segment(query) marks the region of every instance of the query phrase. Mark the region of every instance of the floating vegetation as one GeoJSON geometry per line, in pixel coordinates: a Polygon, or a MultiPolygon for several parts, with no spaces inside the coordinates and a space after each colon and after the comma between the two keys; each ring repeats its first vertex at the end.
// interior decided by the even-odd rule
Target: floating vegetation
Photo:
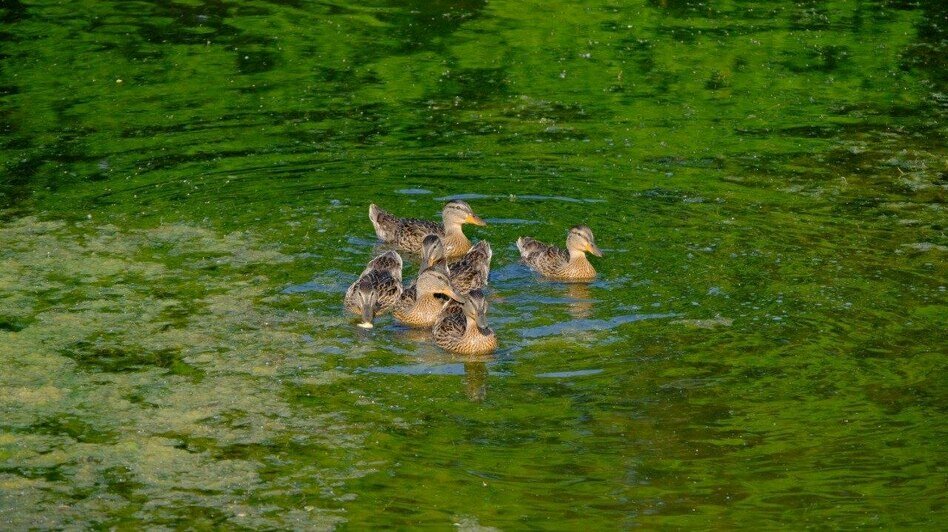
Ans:
{"type": "MultiPolygon", "coordinates": [[[[276,453],[288,441],[344,451],[357,442],[358,429],[335,414],[298,415],[281,383],[320,387],[348,377],[337,371],[324,371],[323,344],[301,334],[313,325],[313,316],[268,305],[273,288],[262,275],[243,272],[292,259],[244,233],[219,234],[204,228],[179,224],[126,232],[113,226],[71,225],[28,217],[0,226],[0,240],[9,245],[0,254],[0,302],[6,326],[0,329],[0,420],[0,516],[7,527],[68,527],[88,523],[89,516],[110,514],[157,523],[202,515],[258,527],[327,527],[343,519],[336,512],[301,507],[288,518],[285,511],[248,501],[280,488],[266,475],[266,455],[276,453]],[[7,512],[8,507],[56,508],[60,510],[40,513],[7,512]],[[209,261],[226,269],[207,272],[209,261]]],[[[330,485],[354,472],[308,469],[307,478],[330,485]]],[[[100,524],[121,524],[121,517],[100,524]]]]}

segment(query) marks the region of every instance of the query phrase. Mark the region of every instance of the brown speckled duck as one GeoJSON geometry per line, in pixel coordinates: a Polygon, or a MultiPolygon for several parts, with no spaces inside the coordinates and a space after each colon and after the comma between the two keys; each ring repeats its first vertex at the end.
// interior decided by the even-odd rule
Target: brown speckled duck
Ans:
{"type": "MultiPolygon", "coordinates": [[[[453,287],[461,294],[466,294],[473,290],[482,288],[487,285],[492,255],[492,251],[488,242],[482,240],[470,248],[459,260],[448,265],[449,278],[453,287]]],[[[422,244],[422,269],[446,264],[444,247],[440,237],[432,234],[425,237],[422,244]]]]}
{"type": "Polygon", "coordinates": [[[442,238],[447,258],[450,259],[464,254],[471,248],[471,243],[462,230],[462,224],[487,225],[484,221],[475,214],[465,201],[455,200],[446,204],[442,212],[443,223],[407,218],[398,218],[373,204],[369,208],[369,217],[380,240],[393,244],[396,248],[419,254],[422,252],[422,241],[427,234],[435,234],[442,238]]]}
{"type": "Polygon", "coordinates": [[[481,290],[474,290],[464,298],[464,302],[451,301],[445,306],[432,330],[433,336],[437,345],[450,352],[462,355],[473,356],[481,356],[493,352],[497,346],[497,338],[493,330],[489,328],[486,322],[487,303],[481,290]]]}
{"type": "Polygon", "coordinates": [[[420,273],[415,285],[403,291],[399,300],[393,312],[394,317],[408,326],[423,328],[431,327],[437,319],[446,302],[445,297],[456,300],[461,300],[462,296],[457,293],[451,284],[446,270],[440,266],[436,266],[424,270],[420,273]]]}
{"type": "Polygon", "coordinates": [[[587,251],[600,258],[603,254],[596,245],[592,231],[588,226],[578,225],[569,230],[566,245],[567,249],[563,250],[528,237],[520,237],[517,241],[517,246],[520,251],[523,262],[542,275],[552,279],[564,281],[592,281],[596,275],[596,271],[585,255],[587,251]]]}
{"type": "Polygon", "coordinates": [[[402,294],[402,271],[403,261],[399,254],[393,251],[389,251],[371,260],[358,279],[348,288],[344,300],[346,311],[362,316],[362,322],[358,326],[372,329],[374,317],[392,309],[399,300],[402,294]]]}

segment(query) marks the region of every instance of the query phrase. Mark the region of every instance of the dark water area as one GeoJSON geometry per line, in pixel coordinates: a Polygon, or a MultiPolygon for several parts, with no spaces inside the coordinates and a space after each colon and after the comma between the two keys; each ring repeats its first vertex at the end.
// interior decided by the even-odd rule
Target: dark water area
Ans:
{"type": "Polygon", "coordinates": [[[948,438],[946,224],[948,74],[945,2],[848,0],[823,2],[646,0],[550,2],[68,1],[0,2],[0,528],[393,528],[534,529],[861,527],[935,529],[946,523],[946,444],[948,438]],[[341,297],[377,247],[366,209],[371,201],[399,215],[436,219],[445,200],[464,198],[489,225],[465,230],[493,245],[488,318],[501,343],[493,357],[456,358],[384,316],[371,331],[358,330],[342,310],[341,297]],[[600,275],[590,286],[542,281],[520,263],[514,241],[522,234],[561,244],[569,225],[590,225],[605,256],[592,259],[600,275]]]}

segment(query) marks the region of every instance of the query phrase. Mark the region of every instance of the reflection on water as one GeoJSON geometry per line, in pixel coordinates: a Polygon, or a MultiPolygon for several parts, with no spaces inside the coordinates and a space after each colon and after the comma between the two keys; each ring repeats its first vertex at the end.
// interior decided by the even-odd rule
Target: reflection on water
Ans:
{"type": "Polygon", "coordinates": [[[418,376],[463,376],[463,386],[466,397],[473,402],[483,402],[487,396],[489,375],[503,376],[507,373],[500,371],[490,371],[488,365],[493,360],[492,356],[473,358],[468,358],[461,360],[456,357],[443,355],[439,357],[429,357],[428,361],[414,364],[403,364],[388,366],[374,366],[365,369],[365,372],[389,375],[418,376]]]}
{"type": "Polygon", "coordinates": [[[470,361],[464,363],[465,377],[465,389],[468,399],[474,402],[482,402],[486,398],[488,386],[488,369],[486,361],[470,361]]]}
{"type": "Polygon", "coordinates": [[[519,333],[525,338],[536,338],[554,335],[567,335],[592,331],[603,331],[613,329],[621,325],[646,320],[669,318],[678,315],[669,313],[655,313],[651,314],[632,314],[616,316],[608,319],[577,319],[541,326],[522,329],[519,333]]]}
{"type": "Polygon", "coordinates": [[[569,300],[568,307],[570,315],[575,319],[586,319],[591,317],[592,313],[594,300],[592,298],[589,284],[585,283],[563,283],[566,296],[569,300]]]}

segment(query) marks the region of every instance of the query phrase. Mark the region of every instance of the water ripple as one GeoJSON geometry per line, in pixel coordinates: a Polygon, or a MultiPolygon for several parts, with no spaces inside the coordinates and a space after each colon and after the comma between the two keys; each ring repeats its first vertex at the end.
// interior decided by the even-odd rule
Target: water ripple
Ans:
{"type": "Polygon", "coordinates": [[[624,324],[650,319],[657,319],[674,317],[678,315],[674,313],[663,313],[659,314],[634,314],[619,316],[609,319],[584,319],[572,320],[555,324],[535,327],[521,330],[521,335],[526,338],[536,338],[574,332],[609,330],[624,324]]]}

